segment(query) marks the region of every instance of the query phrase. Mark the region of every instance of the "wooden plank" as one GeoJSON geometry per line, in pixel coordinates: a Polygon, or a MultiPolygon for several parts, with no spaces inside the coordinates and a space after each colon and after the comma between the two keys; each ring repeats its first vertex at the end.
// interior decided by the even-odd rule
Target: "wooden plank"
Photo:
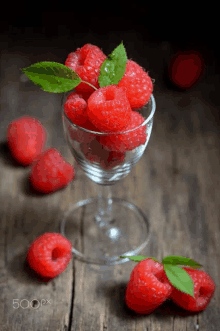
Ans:
{"type": "MultiPolygon", "coordinates": [[[[2,107],[0,118],[1,127],[0,134],[1,149],[0,158],[0,212],[1,216],[0,253],[0,329],[4,331],[25,330],[99,331],[115,330],[150,331],[157,330],[170,331],[217,330],[220,321],[219,300],[219,223],[219,147],[218,126],[214,121],[215,105],[207,105],[198,91],[182,94],[174,91],[165,93],[158,88],[155,92],[157,107],[151,139],[144,155],[128,176],[113,187],[113,194],[130,201],[142,209],[151,222],[152,233],[149,245],[140,253],[160,259],[167,255],[181,255],[190,257],[201,263],[216,283],[216,293],[210,304],[204,312],[190,316],[181,316],[185,313],[174,305],[166,303],[149,316],[138,316],[126,307],[124,299],[126,286],[135,263],[131,262],[117,266],[99,268],[73,259],[65,272],[48,284],[38,282],[24,263],[28,246],[40,233],[58,231],[61,218],[70,205],[95,194],[94,185],[77,166],[65,142],[60,113],[60,97],[43,92],[27,81],[23,82],[18,68],[27,64],[27,55],[10,55],[10,61],[7,65],[7,52],[1,60],[1,71],[5,72],[1,79],[1,87],[3,92],[2,107]],[[28,169],[16,166],[12,163],[5,144],[6,127],[11,120],[26,113],[35,116],[41,120],[48,132],[47,146],[57,147],[70,163],[74,164],[76,171],[76,179],[64,190],[45,196],[33,194],[28,185],[28,169]],[[33,308],[24,308],[34,299],[39,300],[33,308]],[[17,310],[15,301],[22,305],[17,310]],[[10,87],[6,84],[10,77],[10,87]]],[[[76,243],[77,247],[82,247],[82,238],[78,237],[76,243]]]]}

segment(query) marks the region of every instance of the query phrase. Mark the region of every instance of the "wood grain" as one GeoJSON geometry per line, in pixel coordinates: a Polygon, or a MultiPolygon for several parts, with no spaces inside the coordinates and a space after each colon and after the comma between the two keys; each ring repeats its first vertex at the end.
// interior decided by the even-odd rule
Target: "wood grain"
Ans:
{"type": "MultiPolygon", "coordinates": [[[[30,82],[19,72],[19,68],[30,64],[26,53],[12,54],[4,52],[1,57],[1,75],[0,148],[0,232],[0,330],[5,331],[100,331],[116,330],[125,331],[195,331],[217,331],[220,320],[219,286],[220,268],[219,250],[220,246],[219,205],[220,183],[219,150],[219,128],[214,116],[217,110],[214,104],[203,99],[202,94],[197,90],[183,93],[156,86],[154,94],[157,106],[151,139],[142,158],[127,177],[113,187],[113,195],[127,199],[142,209],[151,224],[151,237],[148,245],[141,254],[155,257],[160,260],[167,255],[180,255],[192,258],[203,265],[203,269],[210,274],[216,285],[215,295],[207,309],[199,314],[189,315],[170,302],[166,303],[149,316],[139,316],[128,309],[125,304],[124,298],[126,286],[135,263],[131,262],[117,266],[99,267],[73,259],[64,273],[49,283],[44,283],[37,280],[25,262],[26,253],[31,242],[39,235],[45,232],[58,232],[61,219],[69,206],[95,193],[94,186],[85,176],[74,160],[66,144],[62,127],[60,107],[60,95],[55,95],[44,92],[30,82]],[[6,144],[6,131],[8,123],[24,114],[28,114],[37,117],[47,129],[47,146],[56,147],[62,154],[76,168],[76,178],[67,188],[49,195],[40,195],[32,192],[29,185],[28,176],[30,169],[19,166],[13,162],[6,144]],[[26,309],[28,303],[34,306],[26,309]],[[17,310],[15,302],[20,302],[17,310]]],[[[78,238],[77,245],[82,246],[82,238],[78,238]]]]}

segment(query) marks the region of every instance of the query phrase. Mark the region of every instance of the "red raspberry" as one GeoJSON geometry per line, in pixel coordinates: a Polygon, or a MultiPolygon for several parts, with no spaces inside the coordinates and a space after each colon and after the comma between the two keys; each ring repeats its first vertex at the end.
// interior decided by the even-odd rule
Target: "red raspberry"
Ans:
{"type": "MultiPolygon", "coordinates": [[[[113,151],[118,151],[123,152],[130,151],[134,149],[142,144],[145,144],[147,137],[146,128],[147,130],[147,125],[145,125],[133,131],[127,133],[104,136],[100,136],[99,141],[106,149],[113,151]]],[[[129,130],[133,129],[143,123],[145,120],[141,114],[140,115],[137,111],[133,111],[131,112],[131,116],[130,123],[126,126],[126,131],[129,130]]]]}
{"type": "Polygon", "coordinates": [[[145,259],[138,263],[131,273],[130,279],[128,285],[126,289],[125,300],[128,307],[138,313],[143,314],[150,314],[157,308],[167,299],[168,299],[172,292],[172,288],[166,275],[162,264],[151,259],[145,259]]]}
{"type": "Polygon", "coordinates": [[[130,120],[131,116],[131,108],[126,95],[125,89],[121,88],[116,85],[110,85],[99,89],[92,94],[88,100],[88,106],[87,113],[90,120],[100,131],[105,132],[118,132],[122,130],[126,127],[130,120]]]}
{"type": "Polygon", "coordinates": [[[72,94],[68,96],[67,100],[64,105],[64,111],[67,117],[75,124],[79,126],[83,126],[83,125],[87,120],[88,117],[87,114],[86,110],[87,106],[87,102],[78,94],[74,92],[75,93],[70,93],[72,94]]]}
{"type": "Polygon", "coordinates": [[[125,87],[127,91],[127,97],[129,101],[130,105],[132,109],[137,109],[143,107],[149,100],[151,96],[153,90],[153,86],[151,78],[148,75],[143,69],[141,66],[140,66],[135,62],[131,60],[128,60],[127,62],[125,74],[121,80],[118,84],[119,87],[125,87]]]}
{"type": "Polygon", "coordinates": [[[44,145],[46,141],[46,131],[40,121],[35,118],[27,116],[24,116],[18,119],[17,119],[10,123],[7,129],[7,142],[12,155],[16,161],[24,166],[30,165],[33,161],[35,157],[42,152],[44,145]]]}
{"type": "Polygon", "coordinates": [[[62,156],[57,150],[56,148],[50,148],[47,150],[38,156],[38,157],[33,163],[31,169],[30,177],[30,181],[34,189],[43,193],[50,193],[57,190],[62,188],[70,183],[73,179],[75,175],[74,169],[62,156]]]}
{"type": "MultiPolygon", "coordinates": [[[[87,114],[87,108],[86,93],[81,93],[79,94],[75,92],[72,92],[67,98],[67,99],[64,105],[64,111],[66,115],[70,120],[70,121],[79,126],[88,130],[97,132],[98,131],[99,131],[90,121],[87,114]]],[[[73,127],[70,125],[68,125],[68,129],[71,140],[75,140],[80,143],[88,143],[94,139],[95,139],[95,135],[77,128],[73,127]]],[[[90,96],[92,94],[90,93],[89,93],[90,96]]],[[[88,97],[88,93],[87,96],[88,97]]]]}
{"type": "MultiPolygon", "coordinates": [[[[91,84],[97,88],[99,88],[98,78],[100,73],[100,69],[102,64],[106,58],[106,56],[99,47],[89,44],[85,44],[82,48],[78,48],[76,51],[69,54],[64,64],[69,67],[73,70],[79,75],[81,79],[91,84]]],[[[82,91],[87,92],[94,92],[93,88],[87,84],[81,83],[74,89],[78,92],[82,91]]]]}
{"type": "Polygon", "coordinates": [[[199,312],[205,309],[209,305],[210,301],[214,294],[215,288],[215,283],[207,273],[201,270],[196,270],[189,267],[183,267],[187,272],[193,280],[194,288],[194,298],[188,294],[184,293],[173,287],[173,290],[171,295],[171,299],[178,305],[186,310],[195,312],[199,312]]]}
{"type": "Polygon", "coordinates": [[[172,82],[180,88],[183,89],[187,89],[192,87],[198,80],[202,75],[205,67],[203,59],[200,53],[199,52],[191,51],[188,51],[184,52],[179,52],[171,59],[168,70],[169,70],[169,75],[172,82]]]}
{"type": "Polygon", "coordinates": [[[71,251],[72,249],[72,244],[65,237],[58,233],[45,233],[38,237],[33,241],[28,250],[27,256],[27,260],[31,268],[36,272],[43,277],[53,278],[57,276],[64,271],[67,267],[71,259],[72,255],[71,251]]]}
{"type": "Polygon", "coordinates": [[[73,99],[71,98],[75,99],[76,95],[79,95],[80,98],[82,98],[87,102],[88,99],[94,91],[94,88],[92,92],[85,92],[81,91],[80,93],[72,92],[67,96],[66,100],[73,99]]]}
{"type": "Polygon", "coordinates": [[[87,159],[92,162],[96,162],[100,164],[104,169],[111,169],[116,166],[120,164],[124,161],[125,154],[120,152],[116,152],[112,151],[110,152],[103,148],[103,146],[96,140],[95,140],[88,144],[81,144],[80,149],[81,147],[81,150],[84,154],[87,159]]]}

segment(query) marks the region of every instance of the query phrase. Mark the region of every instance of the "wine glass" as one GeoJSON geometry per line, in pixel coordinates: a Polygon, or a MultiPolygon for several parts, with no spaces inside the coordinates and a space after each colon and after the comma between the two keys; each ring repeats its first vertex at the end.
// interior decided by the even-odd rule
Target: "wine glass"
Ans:
{"type": "Polygon", "coordinates": [[[103,141],[113,140],[119,133],[103,133],[86,129],[78,126],[71,121],[64,112],[64,104],[68,95],[64,93],[62,103],[62,117],[65,136],[70,149],[76,161],[87,177],[91,179],[97,187],[98,195],[95,197],[80,201],[67,211],[61,222],[61,233],[71,241],[73,245],[73,254],[80,260],[88,263],[102,265],[114,265],[130,261],[128,258],[120,258],[120,256],[130,256],[135,255],[141,251],[147,244],[149,240],[150,228],[149,222],[144,214],[138,207],[123,199],[111,196],[111,186],[128,175],[134,165],[139,161],[143,154],[149,141],[153,124],[153,118],[156,107],[154,96],[152,94],[148,103],[143,107],[135,111],[139,112],[144,117],[145,121],[136,128],[119,134],[123,135],[129,132],[142,129],[146,135],[145,143],[140,145],[132,150],[126,151],[109,150],[109,146],[103,145],[103,141]],[[80,245],[78,239],[81,238],[80,245]]]}

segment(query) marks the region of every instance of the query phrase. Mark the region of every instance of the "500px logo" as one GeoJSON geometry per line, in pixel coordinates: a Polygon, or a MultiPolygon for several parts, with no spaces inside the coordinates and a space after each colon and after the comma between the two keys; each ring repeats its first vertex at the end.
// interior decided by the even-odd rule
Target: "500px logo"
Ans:
{"type": "Polygon", "coordinates": [[[42,306],[44,305],[51,304],[51,299],[49,300],[45,299],[41,299],[40,301],[36,299],[29,301],[26,299],[18,300],[20,299],[13,299],[13,307],[14,309],[18,309],[20,306],[23,309],[31,308],[33,309],[37,309],[42,306]]]}

